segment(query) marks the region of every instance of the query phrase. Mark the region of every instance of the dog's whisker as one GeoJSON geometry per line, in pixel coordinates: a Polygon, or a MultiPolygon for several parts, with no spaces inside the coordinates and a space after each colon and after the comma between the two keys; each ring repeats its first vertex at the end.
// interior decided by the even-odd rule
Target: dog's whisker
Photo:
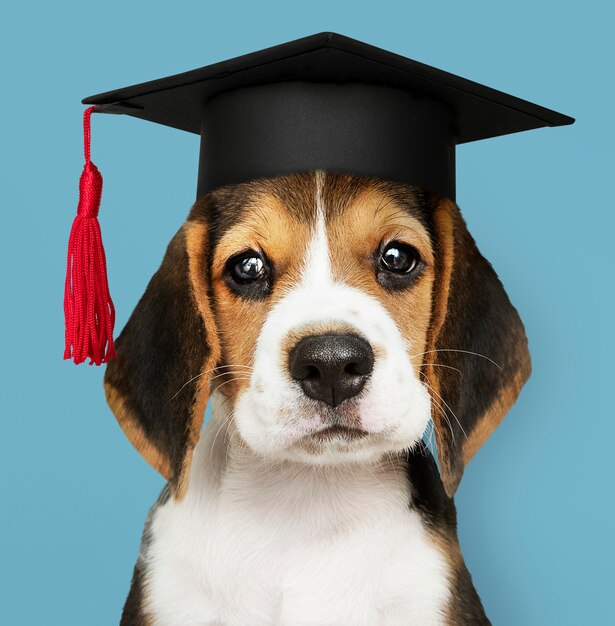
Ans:
{"type": "Polygon", "coordinates": [[[468,437],[460,421],[453,410],[439,393],[431,386],[427,383],[425,383],[429,388],[440,400],[448,409],[455,419],[461,430],[467,441],[468,437]]]}
{"type": "Polygon", "coordinates": [[[376,469],[374,465],[368,464],[368,468],[371,475],[378,484],[382,489],[384,492],[385,488],[384,486],[376,474],[376,469]]]}
{"type": "MultiPolygon", "coordinates": [[[[430,451],[434,457],[437,455],[437,451],[435,448],[435,426],[432,419],[430,419],[426,427],[427,439],[426,443],[421,437],[421,442],[424,446],[426,451],[430,451]]],[[[423,436],[425,436],[425,432],[423,436]]]]}
{"type": "MultiPolygon", "coordinates": [[[[240,464],[244,462],[246,454],[242,437],[234,420],[229,424],[230,431],[229,440],[226,451],[225,460],[227,467],[229,463],[229,457],[232,451],[233,455],[230,460],[240,464]],[[233,444],[234,440],[238,441],[236,445],[233,444]]],[[[253,467],[253,462],[251,459],[251,464],[253,467]]]]}
{"type": "Polygon", "coordinates": [[[456,439],[452,425],[452,423],[446,412],[442,407],[440,403],[436,401],[432,401],[436,409],[445,421],[450,431],[451,435],[452,443],[455,444],[456,439]]]}
{"type": "MultiPolygon", "coordinates": [[[[217,370],[227,368],[243,368],[248,370],[253,371],[253,367],[248,365],[234,365],[231,364],[227,365],[222,365],[207,369],[194,376],[184,383],[180,388],[171,398],[172,400],[188,385],[204,375],[217,370]]],[[[215,375],[212,379],[216,377],[215,375]]]]}
{"type": "MultiPolygon", "coordinates": [[[[442,405],[436,398],[432,398],[432,403],[434,406],[445,420],[451,433],[452,442],[455,443],[455,436],[451,421],[447,414],[442,405]]],[[[441,396],[438,395],[430,384],[425,380],[423,384],[431,391],[441,400],[441,396]]]]}
{"type": "Polygon", "coordinates": [[[225,398],[220,405],[220,409],[221,408],[226,405],[226,403],[230,402],[232,398],[229,396],[225,398]]]}
{"type": "Polygon", "coordinates": [[[192,382],[203,376],[205,372],[202,372],[198,374],[191,378],[183,384],[180,388],[170,399],[171,400],[175,399],[180,393],[184,388],[192,382]]]}
{"type": "Polygon", "coordinates": [[[420,356],[431,353],[442,352],[451,352],[460,353],[464,354],[471,355],[483,358],[490,362],[501,370],[503,370],[503,367],[486,355],[466,350],[458,349],[433,349],[435,350],[430,350],[414,355],[410,357],[411,360],[420,356]]]}
{"type": "Polygon", "coordinates": [[[209,381],[212,381],[225,376],[230,376],[241,375],[245,376],[249,378],[249,376],[248,376],[251,372],[238,370],[239,371],[233,370],[228,370],[230,371],[223,372],[214,376],[210,377],[209,381]]]}
{"type": "Polygon", "coordinates": [[[230,422],[234,415],[234,411],[231,411],[221,422],[219,427],[214,437],[210,446],[209,461],[210,470],[217,479],[221,479],[220,478],[213,466],[212,461],[215,454],[215,445],[217,438],[224,427],[230,422]]]}
{"type": "Polygon", "coordinates": [[[228,466],[229,460],[229,455],[231,448],[233,445],[233,440],[235,436],[238,432],[238,429],[234,421],[230,423],[231,429],[228,445],[226,447],[225,461],[225,465],[228,466]]]}
{"type": "Polygon", "coordinates": [[[217,391],[226,385],[236,381],[242,380],[244,381],[248,381],[252,380],[248,377],[242,376],[238,376],[224,382],[216,386],[217,391]]]}
{"type": "Polygon", "coordinates": [[[414,446],[412,448],[409,452],[411,454],[418,452],[422,456],[426,456],[426,447],[425,442],[420,439],[419,440],[415,442],[414,446]]]}
{"type": "Polygon", "coordinates": [[[434,363],[432,362],[428,362],[430,363],[420,363],[415,365],[418,367],[429,366],[440,367],[450,369],[456,371],[463,377],[463,372],[459,369],[455,367],[447,365],[434,363]]]}
{"type": "Polygon", "coordinates": [[[387,453],[391,463],[395,477],[395,478],[397,482],[398,478],[396,466],[396,461],[393,457],[393,453],[389,450],[387,453]]]}
{"type": "Polygon", "coordinates": [[[436,394],[440,399],[441,401],[450,412],[451,413],[458,424],[466,440],[468,440],[468,436],[460,421],[453,410],[452,409],[444,399],[441,395],[432,388],[432,392],[436,394]]]}

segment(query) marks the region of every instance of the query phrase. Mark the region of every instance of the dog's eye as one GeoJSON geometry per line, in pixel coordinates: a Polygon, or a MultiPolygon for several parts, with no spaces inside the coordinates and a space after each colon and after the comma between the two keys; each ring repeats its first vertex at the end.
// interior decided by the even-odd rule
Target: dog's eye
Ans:
{"type": "Polygon", "coordinates": [[[380,260],[380,265],[382,269],[398,274],[408,274],[417,268],[420,262],[420,258],[417,251],[411,246],[398,242],[391,242],[382,250],[380,260]]]}
{"type": "Polygon", "coordinates": [[[374,257],[377,281],[386,289],[392,291],[405,289],[411,286],[419,276],[424,265],[418,251],[410,245],[397,241],[391,241],[379,248],[374,257]]]}
{"type": "Polygon", "coordinates": [[[251,250],[232,257],[227,261],[225,269],[225,281],[228,287],[237,295],[245,299],[263,299],[270,293],[272,285],[272,267],[263,253],[251,250]]]}
{"type": "Polygon", "coordinates": [[[235,258],[231,260],[229,270],[233,279],[239,283],[244,284],[258,280],[264,277],[266,273],[265,264],[262,258],[254,253],[250,252],[235,258]]]}

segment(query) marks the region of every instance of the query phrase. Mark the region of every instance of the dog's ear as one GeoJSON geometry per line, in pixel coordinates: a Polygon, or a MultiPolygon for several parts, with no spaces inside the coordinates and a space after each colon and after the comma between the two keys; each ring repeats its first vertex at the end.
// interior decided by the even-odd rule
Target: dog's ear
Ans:
{"type": "Polygon", "coordinates": [[[170,242],[161,266],[153,277],[117,341],[117,358],[108,364],[105,376],[105,389],[108,402],[120,425],[131,442],[144,458],[169,481],[177,497],[181,497],[186,490],[193,450],[198,441],[209,393],[210,374],[219,359],[219,348],[209,295],[208,229],[197,204],[186,222],[170,242]]]}
{"type": "Polygon", "coordinates": [[[442,478],[448,495],[452,496],[459,485],[465,466],[500,422],[513,404],[530,373],[530,358],[523,325],[490,263],[482,256],[468,230],[456,204],[448,199],[434,199],[433,204],[433,223],[436,271],[433,308],[424,369],[434,406],[432,411],[442,478]]]}

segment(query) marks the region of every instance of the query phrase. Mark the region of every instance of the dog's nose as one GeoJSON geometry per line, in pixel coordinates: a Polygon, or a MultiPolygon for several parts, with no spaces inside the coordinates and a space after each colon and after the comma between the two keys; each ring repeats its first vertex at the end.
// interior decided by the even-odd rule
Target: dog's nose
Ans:
{"type": "Polygon", "coordinates": [[[291,350],[289,358],[289,368],[291,376],[299,382],[305,394],[312,399],[323,401],[333,407],[338,406],[341,402],[358,394],[362,389],[373,368],[374,358],[370,344],[364,338],[352,333],[332,333],[304,337],[291,350]]]}

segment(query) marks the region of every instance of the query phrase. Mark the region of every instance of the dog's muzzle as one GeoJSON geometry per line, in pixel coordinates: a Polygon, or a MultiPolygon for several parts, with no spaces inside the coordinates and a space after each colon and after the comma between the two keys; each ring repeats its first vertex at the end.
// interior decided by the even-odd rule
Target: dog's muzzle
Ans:
{"type": "Polygon", "coordinates": [[[353,333],[332,333],[304,337],[292,349],[289,356],[289,370],[291,375],[300,385],[308,397],[325,403],[335,408],[344,401],[360,393],[373,369],[374,357],[371,346],[365,339],[353,333]]]}

